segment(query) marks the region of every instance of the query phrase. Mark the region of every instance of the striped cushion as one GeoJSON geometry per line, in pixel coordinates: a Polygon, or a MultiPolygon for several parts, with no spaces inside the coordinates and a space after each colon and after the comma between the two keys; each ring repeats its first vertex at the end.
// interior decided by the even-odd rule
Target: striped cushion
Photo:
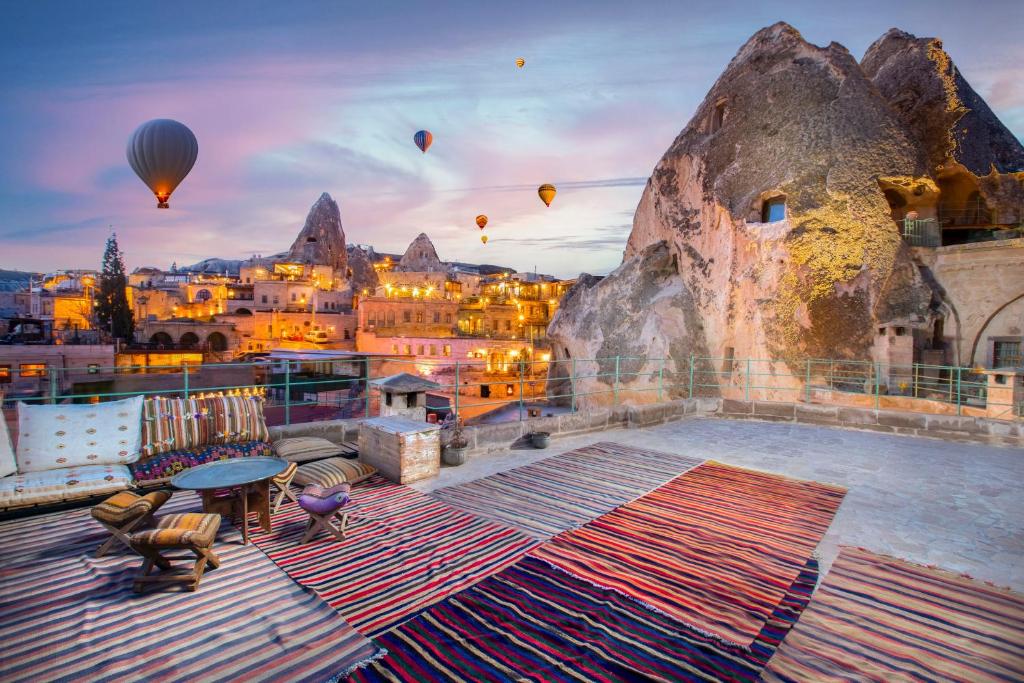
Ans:
{"type": "Polygon", "coordinates": [[[297,463],[289,462],[285,470],[271,479],[272,483],[277,486],[282,488],[289,485],[296,474],[298,466],[297,463]]]}
{"type": "Polygon", "coordinates": [[[315,437],[295,437],[278,440],[272,446],[277,456],[293,462],[304,462],[338,456],[342,454],[342,449],[336,444],[326,439],[315,437]]]}
{"type": "Polygon", "coordinates": [[[132,534],[131,540],[132,546],[159,548],[183,546],[210,547],[220,526],[221,518],[220,514],[182,513],[169,515],[161,518],[156,529],[148,530],[132,534]]]}
{"type": "Polygon", "coordinates": [[[299,466],[293,481],[295,484],[304,485],[315,484],[324,488],[330,488],[346,482],[353,484],[364,480],[376,473],[377,469],[372,466],[356,460],[351,460],[340,457],[327,459],[309,463],[299,466]]]}
{"type": "Polygon", "coordinates": [[[262,398],[257,397],[226,396],[208,398],[178,399],[155,397],[146,400],[143,409],[143,423],[142,452],[144,458],[166,452],[191,449],[214,444],[223,444],[247,441],[268,441],[269,435],[264,419],[262,398]]]}
{"type": "Polygon", "coordinates": [[[132,475],[136,482],[145,485],[165,482],[177,473],[195,466],[216,460],[222,460],[240,457],[265,456],[273,455],[270,444],[264,441],[250,441],[248,442],[206,446],[194,449],[176,450],[158,454],[152,457],[143,459],[131,466],[132,475]]]}
{"type": "Polygon", "coordinates": [[[129,522],[142,517],[153,512],[163,505],[171,496],[170,491],[154,491],[142,496],[136,494],[129,491],[123,491],[112,496],[93,508],[91,512],[92,516],[99,521],[119,527],[129,522]]]}

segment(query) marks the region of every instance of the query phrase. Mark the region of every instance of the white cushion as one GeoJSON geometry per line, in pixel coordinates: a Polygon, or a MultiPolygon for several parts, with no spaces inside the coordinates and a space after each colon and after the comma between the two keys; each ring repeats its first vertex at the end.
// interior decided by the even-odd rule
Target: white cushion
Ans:
{"type": "Polygon", "coordinates": [[[18,404],[19,434],[16,456],[18,471],[23,473],[86,465],[123,465],[137,461],[140,455],[142,396],[106,403],[70,405],[37,405],[22,403],[18,404]]]}
{"type": "Polygon", "coordinates": [[[17,468],[13,448],[11,442],[6,420],[0,411],[0,477],[5,477],[16,472],[17,468]]]}
{"type": "Polygon", "coordinates": [[[129,488],[131,482],[131,473],[126,465],[92,465],[10,475],[0,479],[0,508],[53,503],[107,493],[112,493],[129,488]]]}

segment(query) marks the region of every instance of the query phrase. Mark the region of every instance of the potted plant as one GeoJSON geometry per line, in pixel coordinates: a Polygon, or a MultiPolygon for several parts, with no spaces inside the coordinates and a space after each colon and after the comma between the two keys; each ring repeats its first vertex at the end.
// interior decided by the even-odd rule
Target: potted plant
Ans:
{"type": "Polygon", "coordinates": [[[457,420],[447,427],[443,436],[443,447],[442,459],[445,464],[451,466],[457,466],[464,463],[468,449],[468,441],[464,433],[463,425],[461,420],[457,420]]]}
{"type": "Polygon", "coordinates": [[[549,432],[532,432],[529,437],[534,448],[540,449],[544,449],[548,447],[550,434],[549,432]]]}

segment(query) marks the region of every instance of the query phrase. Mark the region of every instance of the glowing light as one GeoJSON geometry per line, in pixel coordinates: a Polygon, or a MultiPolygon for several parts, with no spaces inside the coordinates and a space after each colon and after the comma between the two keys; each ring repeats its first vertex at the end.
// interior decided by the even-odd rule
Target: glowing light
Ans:
{"type": "Polygon", "coordinates": [[[540,360],[544,362],[546,362],[550,361],[551,355],[551,354],[546,352],[541,354],[540,355],[540,360]]]}

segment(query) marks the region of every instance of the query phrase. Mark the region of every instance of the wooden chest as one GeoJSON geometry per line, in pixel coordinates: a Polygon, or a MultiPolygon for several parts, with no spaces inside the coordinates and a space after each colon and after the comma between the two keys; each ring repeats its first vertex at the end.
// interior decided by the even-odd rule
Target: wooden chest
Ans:
{"type": "Polygon", "coordinates": [[[377,468],[382,475],[395,482],[405,484],[437,475],[440,468],[440,429],[438,425],[396,416],[385,416],[362,421],[359,427],[359,454],[360,460],[377,468]]]}

